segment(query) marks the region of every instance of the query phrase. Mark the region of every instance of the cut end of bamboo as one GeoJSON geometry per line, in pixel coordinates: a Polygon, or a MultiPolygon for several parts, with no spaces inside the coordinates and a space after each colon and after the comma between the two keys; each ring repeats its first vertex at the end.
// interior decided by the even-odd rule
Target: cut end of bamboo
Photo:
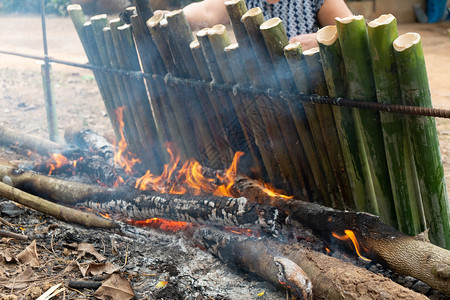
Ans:
{"type": "Polygon", "coordinates": [[[191,50],[192,49],[196,49],[200,48],[200,42],[199,44],[198,40],[195,40],[191,42],[189,46],[191,50]]]}
{"type": "Polygon", "coordinates": [[[242,1],[243,0],[228,0],[224,2],[225,6],[232,5],[234,5],[242,1]]]}
{"type": "Polygon", "coordinates": [[[374,28],[380,26],[389,24],[395,20],[395,17],[391,14],[384,14],[379,17],[375,19],[368,23],[368,26],[372,28],[374,28]]]}
{"type": "Polygon", "coordinates": [[[113,18],[115,19],[111,19],[109,22],[110,26],[114,25],[115,24],[119,24],[123,21],[120,20],[120,18],[113,18]]]}
{"type": "Polygon", "coordinates": [[[208,35],[220,35],[225,33],[226,31],[226,26],[221,24],[216,24],[218,25],[215,25],[208,30],[208,35]]]}
{"type": "Polygon", "coordinates": [[[229,52],[239,49],[239,47],[238,43],[233,43],[229,45],[224,48],[225,53],[226,52],[229,52]]]}
{"type": "Polygon", "coordinates": [[[164,17],[164,14],[160,13],[159,13],[157,14],[156,14],[147,21],[146,23],[149,28],[153,28],[159,25],[161,21],[164,17]]]}
{"type": "Polygon", "coordinates": [[[316,35],[318,44],[319,43],[328,46],[333,44],[338,38],[338,36],[337,29],[335,25],[329,25],[331,26],[326,26],[318,30],[316,35]]]}
{"type": "Polygon", "coordinates": [[[265,22],[261,24],[260,29],[263,30],[267,30],[269,29],[277,26],[282,22],[280,18],[276,17],[271,19],[270,19],[265,22]]]}
{"type": "Polygon", "coordinates": [[[179,10],[175,10],[170,12],[165,15],[167,19],[168,18],[173,17],[183,13],[183,9],[177,9],[179,10]]]}
{"type": "Polygon", "coordinates": [[[288,51],[300,50],[300,52],[302,52],[301,43],[299,42],[294,42],[292,43],[291,43],[285,46],[284,49],[285,52],[288,51]]]}
{"type": "Polygon", "coordinates": [[[319,49],[318,47],[314,47],[312,48],[311,48],[307,50],[303,51],[303,55],[308,56],[312,56],[318,53],[319,53],[319,49]]]}
{"type": "Polygon", "coordinates": [[[335,20],[340,23],[344,24],[348,24],[354,21],[354,20],[359,21],[364,19],[363,15],[352,15],[354,16],[350,16],[342,18],[336,17],[335,20]]]}
{"type": "Polygon", "coordinates": [[[108,32],[111,31],[111,28],[109,27],[105,27],[101,30],[104,32],[108,32]]]}
{"type": "Polygon", "coordinates": [[[105,19],[107,18],[107,15],[105,14],[100,14],[98,15],[92,16],[90,19],[91,21],[95,21],[105,19]]]}
{"type": "Polygon", "coordinates": [[[67,6],[67,11],[69,12],[78,10],[82,10],[82,9],[81,5],[77,4],[72,4],[67,6]]]}
{"type": "Polygon", "coordinates": [[[246,19],[245,18],[257,16],[257,15],[262,14],[262,12],[261,8],[257,7],[256,7],[254,8],[253,8],[249,10],[242,16],[242,20],[246,19]]]}
{"type": "Polygon", "coordinates": [[[199,30],[196,35],[199,37],[203,37],[208,35],[208,34],[211,29],[212,28],[204,28],[200,30],[199,30]]]}
{"type": "Polygon", "coordinates": [[[402,35],[398,37],[398,38],[394,40],[393,45],[394,49],[398,52],[401,52],[413,46],[414,45],[419,43],[421,39],[421,37],[418,33],[414,33],[410,32],[402,35]]]}

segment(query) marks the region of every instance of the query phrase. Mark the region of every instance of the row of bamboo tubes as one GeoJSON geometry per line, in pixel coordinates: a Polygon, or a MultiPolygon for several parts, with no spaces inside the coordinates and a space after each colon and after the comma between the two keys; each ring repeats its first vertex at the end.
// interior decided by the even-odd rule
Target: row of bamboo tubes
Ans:
{"type": "Polygon", "coordinates": [[[96,65],[188,79],[201,80],[212,83],[211,88],[178,84],[93,71],[117,136],[121,134],[113,111],[124,106],[124,135],[130,148],[152,170],[160,170],[167,157],[164,146],[168,141],[174,143],[184,158],[193,158],[210,167],[227,167],[236,151],[245,151],[240,170],[251,170],[253,175],[299,197],[337,208],[370,212],[380,216],[383,222],[412,235],[429,228],[431,241],[443,247],[450,247],[448,203],[434,119],[430,117],[396,115],[389,113],[271,98],[262,92],[257,98],[232,90],[214,89],[214,83],[253,87],[260,90],[270,89],[370,101],[431,107],[431,101],[419,37],[411,43],[407,43],[414,34],[398,37],[395,18],[387,14],[367,24],[362,16],[336,20],[336,26],[327,26],[318,32],[319,47],[303,51],[299,43],[290,44],[280,18],[265,20],[260,8],[247,9],[244,0],[230,0],[225,2],[237,43],[231,43],[226,26],[218,25],[192,33],[182,9],[164,15],[154,15],[148,0],[136,0],[136,7],[127,9],[130,26],[117,19],[107,21],[106,15],[93,16],[87,23],[80,6],[71,5],[68,9],[90,61],[96,65]]]}

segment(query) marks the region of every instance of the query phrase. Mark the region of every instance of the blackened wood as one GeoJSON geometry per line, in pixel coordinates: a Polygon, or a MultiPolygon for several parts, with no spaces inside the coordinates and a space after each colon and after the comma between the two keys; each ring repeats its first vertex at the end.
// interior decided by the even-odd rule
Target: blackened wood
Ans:
{"type": "Polygon", "coordinates": [[[66,130],[64,136],[66,143],[74,145],[78,148],[91,151],[103,157],[107,161],[113,165],[114,156],[115,150],[114,146],[104,137],[96,133],[89,129],[83,129],[72,127],[67,129],[66,130]]]}
{"type": "Polygon", "coordinates": [[[89,195],[86,199],[79,198],[78,205],[88,207],[97,212],[118,215],[128,219],[137,220],[145,220],[153,218],[161,218],[179,221],[190,222],[196,224],[207,224],[217,226],[226,226],[238,228],[247,228],[276,233],[279,229],[278,210],[272,207],[258,204],[250,201],[244,197],[236,198],[213,196],[198,196],[167,194],[163,194],[151,191],[142,191],[132,188],[122,187],[124,188],[110,189],[100,193],[89,195]]]}

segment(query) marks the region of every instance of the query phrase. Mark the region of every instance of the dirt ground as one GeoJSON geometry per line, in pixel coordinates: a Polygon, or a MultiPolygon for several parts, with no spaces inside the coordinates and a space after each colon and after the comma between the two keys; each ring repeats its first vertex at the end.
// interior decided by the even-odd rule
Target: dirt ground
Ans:
{"type": "MultiPolygon", "coordinates": [[[[150,299],[182,299],[183,294],[177,291],[187,288],[194,289],[198,296],[189,299],[284,299],[286,294],[275,291],[266,284],[246,278],[244,282],[231,270],[224,268],[221,263],[199,250],[193,250],[184,245],[179,239],[138,232],[141,238],[130,250],[126,246],[132,237],[112,236],[106,233],[93,236],[87,242],[104,246],[102,254],[118,251],[112,261],[117,267],[124,264],[128,256],[130,260],[126,268],[122,269],[133,286],[141,289],[141,296],[150,299]],[[169,294],[158,297],[158,290],[155,286],[161,281],[175,282],[173,278],[179,279],[177,286],[172,289],[178,293],[174,297],[169,294]],[[182,271],[194,262],[203,264],[196,267],[198,274],[191,274],[196,278],[194,284],[182,271]],[[136,275],[135,266],[144,265],[149,274],[157,273],[157,277],[136,275]],[[155,244],[151,249],[160,261],[154,261],[143,254],[150,242],[155,244]],[[167,247],[176,248],[169,257],[164,257],[164,252],[167,247]],[[225,296],[229,286],[236,290],[234,296],[225,296]],[[151,269],[156,265],[161,265],[160,269],[151,269]],[[210,288],[217,285],[217,290],[210,288]],[[264,291],[265,295],[257,295],[264,291]]],[[[47,125],[39,61],[0,54],[0,125],[21,132],[47,138],[47,125]]],[[[66,128],[83,126],[112,139],[113,133],[99,93],[91,72],[87,70],[54,64],[53,68],[54,90],[59,127],[59,134],[62,140],[66,128]]],[[[434,107],[450,109],[450,38],[448,32],[450,23],[439,24],[400,24],[400,33],[413,31],[421,33],[434,107]]],[[[0,16],[0,50],[22,53],[39,56],[43,55],[41,24],[39,16],[0,16]]],[[[47,21],[49,55],[53,58],[85,64],[87,60],[75,31],[69,18],[49,17],[47,21]]],[[[40,269],[51,268],[55,261],[68,258],[62,257],[65,245],[74,242],[73,236],[90,234],[79,228],[66,228],[64,224],[44,217],[45,223],[22,231],[41,237],[41,242],[46,241],[48,245],[55,243],[55,249],[39,249],[41,260],[48,260],[40,269]]],[[[436,119],[448,188],[450,185],[450,119],[436,119]]],[[[27,246],[29,242],[11,242],[7,248],[17,254],[27,246]]],[[[14,153],[1,148],[0,161],[14,161],[14,153]]],[[[30,215],[28,211],[13,219],[19,224],[30,215]]],[[[70,248],[68,257],[80,255],[80,250],[70,248]]],[[[79,262],[86,266],[90,265],[95,260],[90,257],[79,262]]],[[[0,247],[0,253],[5,257],[4,247],[0,247]]],[[[50,285],[59,282],[55,280],[46,283],[50,285]]],[[[15,274],[9,273],[9,278],[13,278],[15,274]]],[[[87,295],[78,295],[82,300],[87,295]]]]}

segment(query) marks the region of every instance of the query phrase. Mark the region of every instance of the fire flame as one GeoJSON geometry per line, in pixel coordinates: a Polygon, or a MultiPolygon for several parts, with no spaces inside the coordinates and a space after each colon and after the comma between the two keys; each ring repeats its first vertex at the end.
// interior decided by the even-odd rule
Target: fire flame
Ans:
{"type": "Polygon", "coordinates": [[[120,107],[115,110],[116,118],[119,124],[121,139],[115,149],[117,148],[116,152],[114,155],[114,160],[115,166],[119,166],[123,168],[126,174],[133,175],[133,168],[136,164],[142,162],[133,155],[128,151],[127,152],[128,145],[125,138],[123,131],[124,126],[123,115],[124,107],[120,107]]]}
{"type": "Polygon", "coordinates": [[[355,248],[357,255],[362,259],[366,261],[371,261],[371,260],[364,257],[360,254],[360,249],[359,244],[357,240],[353,231],[349,230],[344,230],[345,234],[346,235],[341,236],[337,234],[334,232],[332,232],[333,237],[343,241],[351,240],[355,248]]]}
{"type": "Polygon", "coordinates": [[[156,228],[166,231],[176,232],[187,229],[192,228],[193,225],[191,223],[179,221],[175,221],[157,218],[151,218],[153,219],[149,219],[141,221],[128,220],[127,222],[132,225],[143,226],[149,227],[156,228]]]}

